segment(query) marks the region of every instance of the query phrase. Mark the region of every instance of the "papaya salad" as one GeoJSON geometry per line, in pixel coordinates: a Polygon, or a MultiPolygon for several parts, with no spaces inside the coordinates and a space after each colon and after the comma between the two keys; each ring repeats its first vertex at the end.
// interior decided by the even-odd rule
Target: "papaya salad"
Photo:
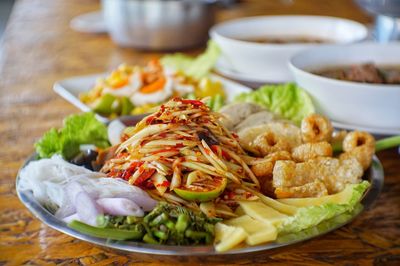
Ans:
{"type": "Polygon", "coordinates": [[[299,126],[257,104],[246,102],[233,103],[222,108],[220,112],[214,112],[201,100],[173,98],[132,127],[119,126],[118,141],[110,141],[112,123],[107,127],[95,119],[94,113],[69,116],[65,121],[63,128],[50,130],[36,144],[37,160],[31,162],[20,171],[18,186],[20,190],[32,191],[36,200],[59,219],[75,230],[92,236],[114,240],[136,241],[159,245],[214,245],[216,252],[277,241],[281,237],[307,230],[362,208],[360,202],[370,184],[361,178],[371,163],[374,151],[389,147],[399,139],[376,141],[367,132],[333,132],[329,119],[316,114],[305,115],[299,126]]]}

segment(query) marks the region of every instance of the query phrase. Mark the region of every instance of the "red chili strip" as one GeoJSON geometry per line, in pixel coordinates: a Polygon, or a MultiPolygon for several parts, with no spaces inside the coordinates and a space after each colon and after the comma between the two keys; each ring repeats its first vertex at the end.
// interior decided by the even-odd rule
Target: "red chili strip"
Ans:
{"type": "Polygon", "coordinates": [[[142,186],[144,182],[151,178],[154,173],[156,170],[152,168],[144,170],[142,174],[137,178],[134,184],[140,186],[141,184],[142,186]]]}
{"type": "Polygon", "coordinates": [[[160,184],[155,185],[158,187],[169,187],[170,186],[170,182],[168,181],[164,181],[160,184]]]}
{"type": "Polygon", "coordinates": [[[204,103],[198,100],[184,99],[180,99],[181,102],[185,104],[191,104],[195,106],[203,106],[204,104],[204,103]]]}
{"type": "Polygon", "coordinates": [[[221,149],[220,149],[218,145],[213,145],[212,144],[211,149],[214,153],[218,154],[218,150],[222,151],[221,152],[223,158],[224,157],[226,160],[230,160],[231,158],[228,153],[221,149]]]}

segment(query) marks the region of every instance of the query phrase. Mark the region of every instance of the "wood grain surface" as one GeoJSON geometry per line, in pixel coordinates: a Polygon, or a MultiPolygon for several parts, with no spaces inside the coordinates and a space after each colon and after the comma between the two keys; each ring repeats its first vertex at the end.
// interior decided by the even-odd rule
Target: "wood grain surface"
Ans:
{"type": "MultiPolygon", "coordinates": [[[[121,63],[142,64],[158,54],[144,53],[130,49],[119,48],[111,42],[107,35],[89,35],[75,32],[69,28],[69,22],[74,16],[99,9],[99,2],[90,0],[22,0],[17,1],[9,22],[0,51],[0,216],[0,265],[126,265],[134,263],[141,265],[213,264],[218,265],[234,264],[243,265],[387,265],[400,265],[400,158],[396,149],[390,150],[377,154],[383,163],[385,171],[385,186],[379,199],[373,208],[364,212],[351,224],[324,236],[290,247],[273,251],[239,256],[205,257],[162,257],[147,255],[121,253],[95,246],[67,236],[49,228],[36,219],[18,200],[15,190],[15,177],[19,168],[23,162],[33,151],[33,144],[48,128],[60,126],[64,117],[79,111],[52,91],[52,86],[55,81],[68,77],[108,71],[121,63]]],[[[243,1],[238,5],[219,12],[218,19],[222,20],[243,16],[270,14],[310,14],[331,15],[349,18],[365,23],[370,23],[371,19],[357,8],[350,0],[299,0],[243,1]]],[[[201,50],[197,49],[187,52],[196,53],[201,50]]]]}

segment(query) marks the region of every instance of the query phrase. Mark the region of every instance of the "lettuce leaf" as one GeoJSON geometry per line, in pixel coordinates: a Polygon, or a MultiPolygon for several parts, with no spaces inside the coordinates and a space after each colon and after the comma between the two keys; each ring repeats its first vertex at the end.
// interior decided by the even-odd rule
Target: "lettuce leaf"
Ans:
{"type": "Polygon", "coordinates": [[[319,224],[323,221],[331,219],[335,217],[344,213],[353,211],[357,206],[361,199],[364,193],[370,185],[369,181],[364,181],[360,183],[353,185],[352,194],[348,203],[344,204],[327,203],[322,205],[316,206],[305,207],[299,208],[295,215],[289,217],[282,223],[278,229],[279,233],[292,233],[299,232],[305,229],[315,226],[319,224]]]}
{"type": "Polygon", "coordinates": [[[161,58],[161,62],[164,67],[171,68],[177,71],[181,71],[187,75],[197,80],[199,80],[203,77],[209,74],[211,70],[215,65],[217,60],[220,55],[220,49],[218,45],[213,41],[209,41],[205,52],[194,58],[188,56],[180,53],[173,54],[171,55],[167,55],[161,58]]]}
{"type": "Polygon", "coordinates": [[[298,232],[282,234],[277,238],[276,243],[283,243],[310,238],[325,233],[342,225],[346,223],[352,218],[359,214],[363,209],[363,204],[357,203],[352,211],[345,212],[330,219],[324,221],[320,223],[316,226],[309,228],[303,230],[298,232]]]}
{"type": "Polygon", "coordinates": [[[108,140],[107,129],[105,125],[98,121],[93,113],[83,113],[85,114],[71,115],[65,119],[63,128],[58,130],[53,128],[46,132],[40,140],[35,143],[36,152],[37,152],[40,158],[48,158],[55,154],[60,154],[67,160],[72,158],[79,153],[79,146],[82,144],[92,144],[100,148],[105,148],[110,146],[108,140]]]}
{"type": "Polygon", "coordinates": [[[243,93],[235,97],[235,102],[249,102],[258,104],[281,116],[294,122],[299,125],[302,119],[310,114],[315,112],[315,109],[311,99],[305,91],[293,83],[286,83],[288,84],[274,85],[266,85],[253,92],[243,93]]]}

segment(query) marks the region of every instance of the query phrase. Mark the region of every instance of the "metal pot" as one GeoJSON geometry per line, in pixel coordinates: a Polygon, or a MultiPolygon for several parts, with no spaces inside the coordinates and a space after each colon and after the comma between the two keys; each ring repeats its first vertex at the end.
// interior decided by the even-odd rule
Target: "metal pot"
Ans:
{"type": "Polygon", "coordinates": [[[397,40],[400,40],[400,0],[355,0],[359,5],[366,10],[371,13],[377,15],[375,23],[375,28],[374,35],[375,39],[379,42],[385,42],[397,40]]]}
{"type": "Polygon", "coordinates": [[[398,0],[356,0],[357,3],[362,7],[368,11],[375,14],[393,17],[400,17],[400,1],[398,0]]]}
{"type": "Polygon", "coordinates": [[[214,22],[215,18],[215,5],[218,0],[102,0],[102,6],[104,18],[110,35],[113,41],[121,46],[128,47],[133,47],[146,50],[174,50],[196,46],[204,43],[208,38],[208,31],[214,22]]]}

